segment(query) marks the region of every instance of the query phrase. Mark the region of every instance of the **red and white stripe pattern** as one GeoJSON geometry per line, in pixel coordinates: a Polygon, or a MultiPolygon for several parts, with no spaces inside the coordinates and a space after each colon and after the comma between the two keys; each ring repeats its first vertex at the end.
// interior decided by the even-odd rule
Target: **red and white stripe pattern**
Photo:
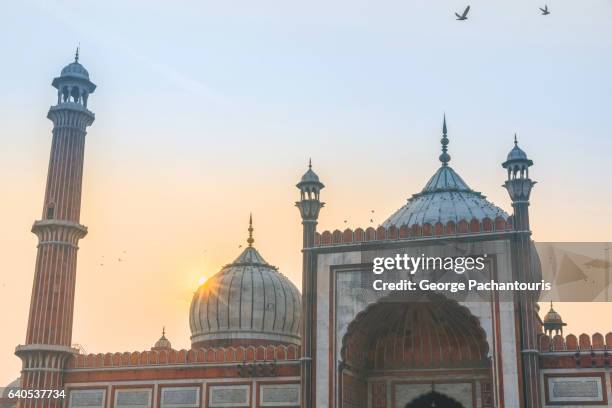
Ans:
{"type": "MultiPolygon", "coordinates": [[[[48,117],[54,124],[45,198],[42,219],[34,223],[32,230],[39,240],[26,339],[26,345],[18,347],[16,353],[23,360],[22,381],[22,390],[63,390],[63,372],[66,362],[74,352],[71,348],[78,242],[87,232],[87,228],[79,224],[80,218],[83,166],[86,128],[93,123],[94,115],[80,104],[72,103],[61,103],[50,108],[48,117]]],[[[26,408],[59,407],[63,405],[63,399],[21,399],[18,406],[26,408]]]]}

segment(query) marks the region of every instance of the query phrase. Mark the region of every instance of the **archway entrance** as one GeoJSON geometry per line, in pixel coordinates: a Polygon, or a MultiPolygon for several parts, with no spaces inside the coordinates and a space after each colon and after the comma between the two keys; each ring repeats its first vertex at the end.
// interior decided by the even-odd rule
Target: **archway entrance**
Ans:
{"type": "Polygon", "coordinates": [[[434,391],[432,391],[429,393],[421,396],[417,398],[411,402],[407,404],[405,408],[464,408],[462,404],[444,395],[434,391]]]}
{"type": "Polygon", "coordinates": [[[402,296],[391,296],[371,305],[358,315],[348,328],[342,343],[342,359],[348,366],[363,371],[380,371],[410,369],[448,369],[485,368],[489,367],[488,352],[489,348],[485,333],[478,320],[467,308],[444,296],[433,293],[420,293],[407,299],[402,296]]]}
{"type": "Polygon", "coordinates": [[[393,295],[372,304],[356,316],[347,329],[342,341],[339,392],[342,407],[365,408],[369,399],[372,408],[387,408],[389,404],[411,408],[456,408],[478,406],[489,408],[493,406],[488,401],[491,387],[491,364],[487,339],[479,319],[465,306],[440,294],[429,293],[413,293],[409,296],[393,295]],[[477,392],[478,388],[487,391],[477,392]]]}

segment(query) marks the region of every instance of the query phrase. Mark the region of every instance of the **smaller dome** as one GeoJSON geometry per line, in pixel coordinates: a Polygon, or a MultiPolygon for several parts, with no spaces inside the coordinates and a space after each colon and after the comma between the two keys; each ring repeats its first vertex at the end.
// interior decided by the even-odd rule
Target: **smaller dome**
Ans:
{"type": "Polygon", "coordinates": [[[544,323],[547,324],[563,324],[563,321],[559,313],[555,311],[551,304],[551,307],[549,311],[546,315],[544,319],[544,323]]]}
{"type": "Polygon", "coordinates": [[[62,69],[60,77],[75,77],[89,80],[89,72],[78,62],[76,61],[69,64],[62,69]]]}
{"type": "Polygon", "coordinates": [[[167,349],[171,349],[172,347],[171,343],[165,336],[165,327],[162,332],[162,335],[158,341],[157,341],[152,349],[153,350],[167,349]]]}
{"type": "Polygon", "coordinates": [[[512,149],[508,154],[507,157],[507,161],[516,160],[527,160],[527,156],[525,152],[515,144],[515,145],[512,149]]]}
{"type": "MultiPolygon", "coordinates": [[[[79,49],[76,50],[74,61],[64,67],[59,76],[53,79],[52,86],[61,91],[66,97],[70,87],[76,86],[77,90],[81,95],[85,90],[88,95],[92,93],[96,90],[96,85],[90,81],[89,73],[79,62],[79,49]]],[[[85,96],[85,106],[86,108],[86,103],[87,97],[85,96]]]]}
{"type": "Polygon", "coordinates": [[[514,145],[510,152],[508,154],[506,164],[507,162],[516,161],[527,161],[532,162],[528,159],[527,155],[518,145],[517,135],[515,133],[514,138],[514,145]]]}
{"type": "Polygon", "coordinates": [[[21,379],[17,378],[6,386],[3,391],[0,395],[1,398],[9,398],[8,395],[10,391],[16,391],[20,390],[21,386],[21,379]]]}
{"type": "Polygon", "coordinates": [[[317,174],[310,168],[309,168],[307,172],[302,176],[301,181],[302,183],[309,182],[320,183],[319,178],[317,174]]]}
{"type": "Polygon", "coordinates": [[[307,183],[312,183],[321,184],[318,176],[312,169],[312,162],[310,158],[309,161],[308,169],[301,179],[300,184],[307,183]]]}

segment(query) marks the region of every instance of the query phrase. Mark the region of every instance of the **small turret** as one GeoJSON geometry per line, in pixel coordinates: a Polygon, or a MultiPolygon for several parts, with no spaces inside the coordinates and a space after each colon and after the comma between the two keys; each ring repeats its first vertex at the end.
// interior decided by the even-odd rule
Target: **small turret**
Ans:
{"type": "Polygon", "coordinates": [[[79,49],[77,47],[74,61],[66,66],[61,71],[60,76],[53,79],[52,84],[58,91],[58,96],[57,105],[68,104],[77,104],[87,109],[88,96],[96,90],[96,85],[90,80],[88,71],[79,62],[79,49]]]}
{"type": "Polygon", "coordinates": [[[157,351],[161,350],[165,350],[172,349],[172,346],[170,341],[166,338],[165,333],[165,326],[162,331],[162,335],[152,348],[151,350],[157,350],[157,351]]]}
{"type": "Polygon", "coordinates": [[[317,174],[312,169],[312,163],[310,159],[308,169],[299,182],[296,187],[300,189],[300,201],[296,202],[296,205],[300,210],[303,222],[315,222],[317,221],[320,209],[324,206],[324,203],[320,201],[320,191],[325,187],[323,183],[321,183],[317,174]]]}
{"type": "Polygon", "coordinates": [[[567,325],[564,323],[559,313],[555,311],[553,307],[553,303],[551,302],[549,311],[544,318],[543,322],[544,330],[545,334],[552,338],[553,336],[558,335],[563,336],[563,327],[567,325]]]}
{"type": "Polygon", "coordinates": [[[501,166],[507,170],[507,179],[503,186],[506,188],[510,196],[514,210],[514,227],[516,230],[529,231],[529,225],[528,208],[531,191],[536,182],[529,179],[529,167],[533,166],[533,161],[528,159],[527,155],[518,145],[516,134],[515,133],[514,146],[507,156],[507,160],[501,166]]]}

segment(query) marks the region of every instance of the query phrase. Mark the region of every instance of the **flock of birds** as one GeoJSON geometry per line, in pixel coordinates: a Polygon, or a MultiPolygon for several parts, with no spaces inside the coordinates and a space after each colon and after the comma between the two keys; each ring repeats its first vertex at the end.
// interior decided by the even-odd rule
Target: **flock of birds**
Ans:
{"type": "MultiPolygon", "coordinates": [[[[105,257],[103,254],[101,257],[100,263],[100,267],[104,267],[105,265],[105,257]]],[[[118,257],[117,260],[117,262],[124,262],[125,260],[124,258],[118,257]]],[[[122,253],[123,253],[124,255],[128,253],[127,252],[125,249],[122,253]]]]}
{"type": "MultiPolygon", "coordinates": [[[[456,13],[455,11],[456,19],[459,21],[463,21],[468,19],[468,14],[470,10],[470,6],[468,5],[462,14],[456,13]]],[[[550,12],[547,5],[545,5],[544,8],[540,7],[539,10],[540,10],[542,15],[548,15],[551,13],[550,12]]]]}
{"type": "MultiPolygon", "coordinates": [[[[370,218],[370,224],[374,223],[374,219],[375,218],[370,218]]],[[[344,222],[345,225],[348,224],[349,220],[345,219],[344,222]]],[[[373,210],[371,210],[371,214],[373,214],[376,212],[373,210]]],[[[373,217],[373,215],[371,216],[373,217]]]]}

